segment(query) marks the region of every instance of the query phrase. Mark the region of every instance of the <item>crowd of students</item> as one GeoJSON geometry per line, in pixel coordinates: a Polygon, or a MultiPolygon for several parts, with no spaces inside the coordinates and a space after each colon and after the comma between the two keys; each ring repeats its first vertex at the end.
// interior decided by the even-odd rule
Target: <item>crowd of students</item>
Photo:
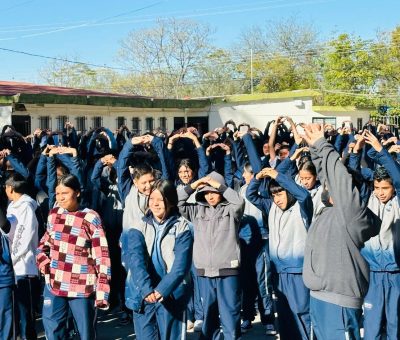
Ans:
{"type": "Polygon", "coordinates": [[[279,334],[281,339],[361,339],[360,328],[364,329],[364,339],[400,339],[399,307],[400,303],[400,142],[397,127],[369,122],[359,132],[347,121],[337,129],[331,125],[297,124],[289,117],[278,117],[263,130],[229,121],[222,127],[201,135],[194,127],[182,128],[169,134],[157,130],[134,136],[125,125],[113,133],[106,127],[80,134],[68,121],[62,131],[51,132],[38,129],[31,136],[23,137],[11,125],[4,126],[0,138],[0,179],[2,186],[0,197],[0,338],[36,339],[35,320],[40,304],[44,329],[48,339],[65,339],[68,335],[67,324],[70,320],[81,339],[94,339],[97,309],[123,309],[121,323],[133,323],[137,339],[185,339],[187,330],[194,329],[201,339],[239,339],[244,332],[251,332],[257,309],[266,335],[279,334]]]}

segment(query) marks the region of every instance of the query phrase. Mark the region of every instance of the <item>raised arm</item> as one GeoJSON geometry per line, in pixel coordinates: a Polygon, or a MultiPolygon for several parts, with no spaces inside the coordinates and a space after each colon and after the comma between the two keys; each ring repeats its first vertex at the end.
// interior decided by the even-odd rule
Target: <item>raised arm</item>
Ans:
{"type": "Polygon", "coordinates": [[[368,239],[373,236],[375,231],[371,227],[371,216],[369,215],[367,207],[353,181],[352,177],[348,172],[346,168],[341,161],[339,155],[329,143],[325,139],[323,135],[323,131],[318,124],[310,124],[305,129],[307,142],[310,146],[311,155],[314,163],[318,169],[318,175],[322,185],[326,185],[330,195],[333,200],[333,205],[336,209],[337,213],[341,215],[341,221],[337,224],[346,228],[355,243],[360,247],[368,239]],[[352,221],[358,221],[354,224],[352,221]],[[357,225],[357,228],[352,227],[357,225]]]}
{"type": "Polygon", "coordinates": [[[259,191],[263,178],[259,177],[257,177],[258,173],[250,182],[247,188],[246,193],[246,197],[249,201],[251,203],[255,206],[260,210],[267,214],[268,214],[271,208],[272,204],[272,199],[263,197],[259,194],[259,191]]]}
{"type": "Polygon", "coordinates": [[[118,190],[120,195],[121,201],[124,202],[133,184],[133,183],[129,169],[129,164],[130,160],[133,156],[134,150],[133,146],[137,144],[143,144],[144,142],[143,137],[133,137],[132,139],[127,141],[124,146],[118,158],[116,169],[117,169],[118,186],[118,190]]]}
{"type": "Polygon", "coordinates": [[[170,177],[169,172],[167,161],[165,146],[165,145],[162,139],[158,137],[154,137],[149,135],[145,137],[149,138],[148,139],[148,142],[150,142],[157,154],[161,164],[162,178],[163,179],[167,179],[170,177]]]}
{"type": "Polygon", "coordinates": [[[242,139],[245,147],[247,151],[248,157],[254,173],[258,173],[262,169],[261,160],[258,154],[250,133],[244,133],[246,134],[242,134],[242,139]]]}
{"type": "Polygon", "coordinates": [[[272,127],[270,137],[268,142],[269,146],[270,157],[270,161],[274,161],[276,157],[275,144],[276,137],[279,124],[281,123],[282,117],[278,117],[277,121],[272,124],[272,127]]]}

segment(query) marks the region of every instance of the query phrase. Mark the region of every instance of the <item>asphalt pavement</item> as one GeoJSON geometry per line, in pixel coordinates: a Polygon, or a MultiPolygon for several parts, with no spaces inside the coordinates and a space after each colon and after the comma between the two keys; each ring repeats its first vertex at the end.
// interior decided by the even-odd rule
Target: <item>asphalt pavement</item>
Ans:
{"type": "MultiPolygon", "coordinates": [[[[120,325],[119,320],[120,312],[100,312],[98,316],[97,331],[97,340],[111,340],[136,339],[134,333],[133,324],[125,325],[120,325]]],[[[267,340],[278,339],[279,337],[265,335],[265,330],[258,317],[256,319],[253,323],[253,327],[241,337],[243,340],[250,339],[258,340],[259,339],[267,340]]],[[[39,333],[39,338],[44,340],[43,326],[40,318],[37,321],[37,329],[39,333]]],[[[198,339],[199,333],[191,331],[187,333],[187,340],[193,340],[198,339]]],[[[75,336],[74,340],[80,337],[75,336]]]]}

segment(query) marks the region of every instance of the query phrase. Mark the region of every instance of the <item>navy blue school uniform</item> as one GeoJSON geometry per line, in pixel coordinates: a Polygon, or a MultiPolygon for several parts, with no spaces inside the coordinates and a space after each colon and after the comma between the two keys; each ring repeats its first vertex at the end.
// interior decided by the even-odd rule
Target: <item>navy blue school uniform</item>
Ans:
{"type": "Polygon", "coordinates": [[[399,264],[400,252],[400,168],[384,148],[379,152],[370,152],[371,157],[380,165],[384,166],[391,178],[396,192],[395,196],[385,203],[381,203],[374,193],[371,194],[368,205],[369,209],[381,219],[382,223],[379,234],[368,241],[362,251],[362,254],[368,262],[370,269],[370,279],[368,292],[364,300],[364,339],[377,339],[383,336],[383,327],[385,322],[387,339],[398,339],[400,336],[400,321],[399,317],[400,309],[400,268],[399,264]]]}
{"type": "Polygon", "coordinates": [[[276,180],[286,191],[294,196],[296,202],[284,211],[277,207],[272,200],[260,196],[258,192],[262,181],[255,178],[249,184],[246,195],[248,200],[261,210],[268,214],[270,258],[274,265],[277,273],[274,280],[275,291],[278,297],[277,304],[279,331],[281,339],[310,339],[311,325],[309,313],[309,291],[305,286],[302,279],[302,272],[305,241],[313,212],[313,206],[311,197],[308,191],[295,183],[291,177],[279,173],[276,180]]]}
{"type": "MultiPolygon", "coordinates": [[[[13,324],[13,289],[15,281],[10,249],[8,238],[2,230],[6,228],[9,229],[10,223],[17,223],[15,218],[9,221],[5,217],[4,211],[0,211],[0,233],[0,339],[10,339],[12,334],[13,324]]],[[[4,230],[6,233],[9,230],[4,230]]]]}
{"type": "Polygon", "coordinates": [[[159,339],[185,339],[186,333],[186,306],[188,301],[190,288],[188,282],[188,278],[191,262],[192,245],[193,239],[186,220],[176,215],[172,215],[164,222],[160,224],[155,221],[151,213],[143,217],[144,223],[130,229],[127,233],[125,248],[124,264],[128,274],[126,281],[126,304],[133,312],[136,337],[140,340],[159,339]],[[155,291],[159,292],[163,298],[161,302],[151,303],[146,302],[144,298],[155,291]]]}

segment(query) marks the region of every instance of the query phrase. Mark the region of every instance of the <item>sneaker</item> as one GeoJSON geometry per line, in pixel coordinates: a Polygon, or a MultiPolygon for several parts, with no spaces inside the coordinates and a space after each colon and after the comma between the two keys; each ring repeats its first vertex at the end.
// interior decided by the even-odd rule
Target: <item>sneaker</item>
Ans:
{"type": "Polygon", "coordinates": [[[241,325],[241,330],[244,334],[245,333],[252,328],[252,325],[250,320],[243,320],[242,324],[241,325]]]}
{"type": "Polygon", "coordinates": [[[200,332],[202,331],[203,321],[204,320],[195,320],[193,329],[194,329],[195,332],[200,332]]]}
{"type": "Polygon", "coordinates": [[[187,331],[191,331],[194,327],[194,323],[190,320],[187,320],[187,331]]]}
{"type": "Polygon", "coordinates": [[[266,335],[275,335],[277,334],[277,330],[276,332],[274,324],[266,324],[265,328],[266,330],[266,335]]]}
{"type": "Polygon", "coordinates": [[[125,312],[123,312],[120,317],[119,320],[119,324],[122,325],[127,325],[131,323],[132,323],[132,322],[131,318],[129,314],[125,312]]]}

